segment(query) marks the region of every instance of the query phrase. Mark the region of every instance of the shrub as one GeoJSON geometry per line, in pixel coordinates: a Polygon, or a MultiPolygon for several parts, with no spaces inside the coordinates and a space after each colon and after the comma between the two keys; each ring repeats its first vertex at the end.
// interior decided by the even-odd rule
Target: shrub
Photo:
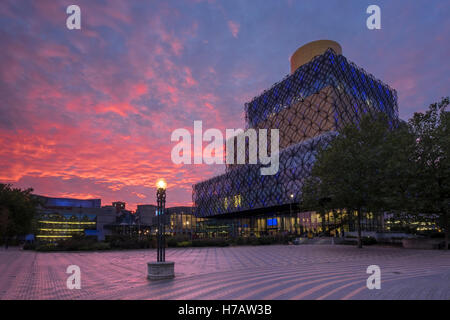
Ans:
{"type": "Polygon", "coordinates": [[[263,236],[259,237],[253,236],[249,236],[251,237],[238,237],[230,239],[230,243],[234,245],[260,245],[281,244],[287,244],[295,239],[295,236],[263,236]]]}
{"type": "Polygon", "coordinates": [[[107,238],[107,239],[110,244],[110,248],[117,249],[144,249],[151,248],[155,247],[154,241],[151,237],[147,237],[139,239],[140,238],[134,238],[126,237],[118,235],[114,235],[107,238]]]}
{"type": "Polygon", "coordinates": [[[192,246],[192,242],[190,241],[183,241],[179,242],[175,245],[178,247],[188,247],[192,246]]]}
{"type": "Polygon", "coordinates": [[[445,238],[445,236],[444,232],[431,232],[430,234],[429,232],[429,237],[434,239],[437,238],[443,238],[441,239],[445,238]]]}
{"type": "Polygon", "coordinates": [[[365,245],[372,245],[377,244],[377,240],[373,237],[368,236],[366,237],[362,237],[362,244],[365,245]]]}
{"type": "Polygon", "coordinates": [[[174,235],[176,236],[172,236],[166,237],[166,243],[168,247],[177,247],[178,245],[178,243],[183,242],[190,241],[190,237],[185,235],[174,235]]]}
{"type": "Polygon", "coordinates": [[[229,242],[224,239],[220,238],[214,238],[212,239],[198,239],[192,240],[192,246],[194,247],[198,247],[217,246],[222,247],[230,245],[229,244],[229,242]]]}
{"type": "Polygon", "coordinates": [[[106,242],[97,242],[92,245],[91,250],[107,250],[111,249],[110,244],[106,242]]]}
{"type": "Polygon", "coordinates": [[[36,248],[36,247],[35,243],[26,242],[23,247],[23,250],[35,250],[36,248]]]}
{"type": "Polygon", "coordinates": [[[44,252],[49,251],[61,251],[61,249],[56,245],[58,244],[52,243],[43,243],[36,245],[36,246],[35,250],[38,251],[44,252]]]}
{"type": "Polygon", "coordinates": [[[267,245],[271,244],[276,243],[276,239],[272,237],[265,236],[263,237],[257,238],[256,242],[257,242],[258,245],[267,245]]]}
{"type": "Polygon", "coordinates": [[[179,243],[175,238],[171,237],[167,239],[166,242],[168,247],[177,247],[179,243]]]}
{"type": "Polygon", "coordinates": [[[35,250],[40,251],[92,251],[99,250],[122,249],[139,249],[148,248],[152,247],[152,242],[150,238],[140,239],[142,240],[117,237],[110,237],[108,242],[98,242],[94,239],[90,238],[79,237],[75,237],[56,243],[40,243],[35,246],[35,250]]]}
{"type": "Polygon", "coordinates": [[[248,238],[240,237],[238,237],[232,240],[233,244],[240,245],[244,245],[248,243],[248,238]]]}

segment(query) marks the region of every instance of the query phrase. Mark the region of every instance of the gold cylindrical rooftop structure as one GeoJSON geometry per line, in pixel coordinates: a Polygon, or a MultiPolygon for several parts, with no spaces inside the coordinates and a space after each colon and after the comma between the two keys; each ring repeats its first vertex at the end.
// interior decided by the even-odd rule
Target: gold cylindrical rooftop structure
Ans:
{"type": "Polygon", "coordinates": [[[301,66],[307,63],[312,60],[315,56],[323,54],[328,48],[332,48],[337,54],[342,54],[342,49],[340,45],[336,42],[331,40],[318,40],[306,44],[299,48],[294,52],[290,58],[291,69],[291,73],[293,73],[301,66]]]}

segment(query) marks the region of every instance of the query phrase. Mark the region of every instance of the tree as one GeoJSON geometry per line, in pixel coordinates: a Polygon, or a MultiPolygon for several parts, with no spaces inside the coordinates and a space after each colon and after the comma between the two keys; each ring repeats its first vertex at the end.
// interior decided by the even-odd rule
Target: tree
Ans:
{"type": "Polygon", "coordinates": [[[398,212],[403,213],[408,211],[414,215],[416,206],[415,191],[417,188],[417,179],[416,175],[417,169],[417,164],[415,156],[416,144],[416,140],[411,127],[405,122],[400,122],[395,129],[390,131],[386,142],[383,147],[386,155],[385,162],[380,170],[384,181],[380,187],[382,191],[382,199],[379,200],[383,210],[393,212],[398,212]]]}
{"type": "Polygon", "coordinates": [[[0,206],[0,243],[5,238],[6,238],[7,229],[9,222],[9,211],[6,207],[2,206],[0,206]]]}
{"type": "Polygon", "coordinates": [[[12,186],[8,184],[0,184],[0,238],[7,239],[13,238],[18,236],[22,236],[30,232],[32,228],[32,223],[35,216],[38,200],[31,195],[33,189],[22,190],[18,188],[12,188],[12,186]]]}
{"type": "Polygon", "coordinates": [[[357,215],[358,243],[360,247],[361,219],[361,209],[365,212],[396,212],[419,220],[428,218],[423,214],[438,215],[440,226],[445,232],[445,248],[449,247],[450,219],[450,113],[448,109],[449,97],[429,106],[429,110],[424,113],[417,113],[406,123],[401,121],[393,126],[389,124],[385,116],[363,117],[360,124],[351,124],[343,128],[338,135],[329,145],[318,152],[317,160],[313,167],[311,176],[306,182],[303,188],[303,205],[320,212],[344,208],[351,212],[355,211],[357,215]]]}
{"type": "Polygon", "coordinates": [[[348,215],[352,217],[356,216],[356,224],[358,235],[358,247],[362,248],[361,229],[361,221],[364,213],[377,212],[383,207],[384,191],[381,187],[384,181],[384,173],[383,169],[389,157],[389,150],[386,146],[391,138],[391,125],[384,114],[378,114],[374,116],[367,115],[363,116],[359,124],[350,124],[344,127],[334,139],[326,146],[318,151],[317,158],[312,170],[310,178],[306,181],[302,191],[303,196],[302,203],[303,208],[318,210],[346,209],[348,215]]]}
{"type": "Polygon", "coordinates": [[[414,156],[416,163],[416,171],[415,175],[416,183],[413,189],[415,196],[415,203],[416,211],[424,213],[434,213],[439,215],[440,219],[440,224],[445,233],[445,248],[448,249],[449,245],[450,221],[450,130],[450,111],[448,111],[449,101],[449,97],[445,97],[440,102],[431,104],[425,113],[415,113],[413,117],[409,122],[416,139],[416,146],[414,156]]]}

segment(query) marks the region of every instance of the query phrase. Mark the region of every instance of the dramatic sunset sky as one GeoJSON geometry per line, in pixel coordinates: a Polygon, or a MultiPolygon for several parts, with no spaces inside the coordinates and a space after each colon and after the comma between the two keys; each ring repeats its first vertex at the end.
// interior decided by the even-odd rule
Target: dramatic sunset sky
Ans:
{"type": "Polygon", "coordinates": [[[168,205],[191,205],[192,184],[219,172],[224,168],[201,165],[173,165],[169,154],[175,144],[170,141],[171,132],[178,127],[192,130],[194,120],[203,120],[203,128],[238,128],[244,125],[243,104],[289,73],[289,56],[301,45],[317,39],[330,39],[340,42],[346,57],[398,91],[400,116],[405,120],[416,111],[423,111],[427,105],[450,93],[450,5],[449,1],[379,1],[245,0],[113,1],[79,0],[62,1],[50,0],[1,0],[0,5],[0,182],[24,188],[32,186],[37,194],[62,197],[101,198],[104,205],[116,200],[126,201],[132,210],[138,204],[154,203],[156,179],[163,176],[168,182],[168,205]],[[366,9],[371,3],[381,6],[381,30],[368,30],[366,26],[366,9]],[[66,25],[66,9],[72,3],[81,7],[81,30],[67,30],[66,25]]]}

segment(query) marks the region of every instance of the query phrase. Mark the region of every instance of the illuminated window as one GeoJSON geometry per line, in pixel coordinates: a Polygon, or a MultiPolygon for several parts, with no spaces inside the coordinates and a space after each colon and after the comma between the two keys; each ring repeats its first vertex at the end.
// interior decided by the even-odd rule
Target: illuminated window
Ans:
{"type": "Polygon", "coordinates": [[[235,196],[234,197],[234,207],[240,207],[241,205],[242,198],[241,195],[237,195],[235,196]]]}

